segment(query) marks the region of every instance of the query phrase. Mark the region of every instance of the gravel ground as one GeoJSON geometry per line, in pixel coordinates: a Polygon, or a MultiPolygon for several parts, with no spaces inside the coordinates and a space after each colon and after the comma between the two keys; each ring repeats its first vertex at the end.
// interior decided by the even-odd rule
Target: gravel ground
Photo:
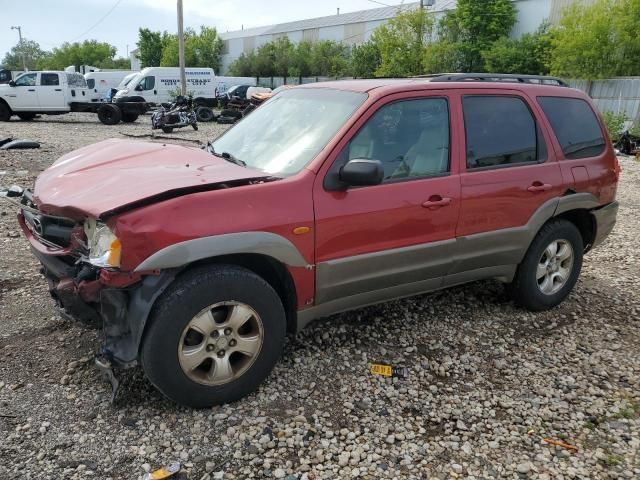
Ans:
{"type": "MultiPolygon", "coordinates": [[[[622,158],[623,174],[619,190],[620,220],[608,242],[587,256],[579,284],[564,304],[549,312],[534,314],[513,307],[496,282],[485,282],[338,315],[319,322],[288,341],[282,360],[259,391],[234,404],[207,410],[191,410],[175,406],[158,394],[139,371],[127,372],[117,406],[109,405],[109,388],[90,362],[98,334],[58,317],[25,240],[18,235],[14,209],[2,203],[0,209],[0,478],[64,478],[137,479],[150,469],[180,460],[189,479],[248,478],[326,479],[347,478],[516,478],[559,479],[588,478],[640,478],[640,248],[636,245],[640,231],[640,162],[622,158]],[[386,379],[370,375],[367,365],[374,360],[408,367],[407,379],[386,379]],[[577,446],[577,451],[546,443],[545,438],[577,446]]],[[[125,132],[139,135],[150,131],[147,117],[132,125],[103,126],[92,115],[78,114],[0,125],[0,136],[29,137],[44,142],[41,150],[0,152],[0,184],[31,184],[35,176],[59,156],[75,148],[125,132]]],[[[184,129],[171,136],[204,140],[218,135],[225,127],[208,123],[197,132],[184,129]]]]}

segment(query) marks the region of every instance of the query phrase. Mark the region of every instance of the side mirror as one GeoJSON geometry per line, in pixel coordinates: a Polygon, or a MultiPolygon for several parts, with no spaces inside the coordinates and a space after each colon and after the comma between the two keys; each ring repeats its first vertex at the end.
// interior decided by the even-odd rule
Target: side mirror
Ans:
{"type": "Polygon", "coordinates": [[[16,85],[15,81],[12,80],[8,82],[8,85],[12,87],[15,87],[16,85]]]}
{"type": "Polygon", "coordinates": [[[348,162],[340,169],[339,176],[340,181],[350,186],[368,186],[377,185],[382,182],[384,175],[384,170],[382,164],[379,160],[359,159],[353,159],[348,162]]]}
{"type": "Polygon", "coordinates": [[[137,91],[143,91],[143,89],[141,85],[137,85],[134,90],[137,91]]]}

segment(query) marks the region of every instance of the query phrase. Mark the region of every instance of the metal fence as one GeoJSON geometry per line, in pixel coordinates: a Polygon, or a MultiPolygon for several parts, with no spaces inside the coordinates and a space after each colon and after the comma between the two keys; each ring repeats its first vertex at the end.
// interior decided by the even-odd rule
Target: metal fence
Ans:
{"type": "Polygon", "coordinates": [[[351,77],[339,77],[317,76],[315,77],[257,77],[257,84],[262,87],[275,88],[285,84],[290,85],[296,85],[319,82],[338,80],[354,79],[351,77]]]}
{"type": "Polygon", "coordinates": [[[636,125],[640,124],[640,77],[620,77],[610,79],[593,81],[583,80],[572,80],[568,83],[573,87],[582,90],[590,96],[601,112],[609,111],[617,114],[624,113],[628,119],[636,125]]]}

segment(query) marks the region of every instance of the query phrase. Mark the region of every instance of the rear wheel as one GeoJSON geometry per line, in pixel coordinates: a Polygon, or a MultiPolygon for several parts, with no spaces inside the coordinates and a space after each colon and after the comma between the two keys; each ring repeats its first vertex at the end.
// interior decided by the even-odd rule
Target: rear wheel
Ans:
{"type": "Polygon", "coordinates": [[[284,310],[279,297],[272,287],[260,277],[244,268],[228,265],[194,269],[177,280],[161,297],[154,308],[141,350],[142,366],[150,381],[163,393],[175,402],[192,407],[204,407],[233,401],[243,397],[257,388],[269,374],[281,353],[284,343],[286,324],[284,310]]]}
{"type": "Polygon", "coordinates": [[[29,121],[34,119],[36,115],[35,113],[25,112],[20,112],[22,113],[17,113],[17,116],[23,121],[29,121]]]}
{"type": "Polygon", "coordinates": [[[558,219],[550,222],[543,227],[533,241],[524,259],[518,268],[514,281],[509,287],[510,292],[517,303],[532,311],[546,310],[555,307],[563,301],[575,286],[581,270],[584,249],[582,236],[574,224],[566,220],[558,219]]]}
{"type": "Polygon", "coordinates": [[[7,104],[2,101],[0,101],[0,121],[9,121],[12,114],[12,113],[10,109],[7,104]]]}
{"type": "Polygon", "coordinates": [[[97,112],[99,120],[106,125],[115,125],[119,123],[122,117],[122,112],[118,106],[111,104],[105,104],[100,107],[97,112]]]}
{"type": "Polygon", "coordinates": [[[127,123],[131,123],[135,122],[138,118],[140,114],[133,112],[124,112],[123,111],[121,121],[127,123]]]}
{"type": "Polygon", "coordinates": [[[161,127],[161,128],[163,132],[168,134],[173,132],[173,127],[165,126],[161,127]]]}

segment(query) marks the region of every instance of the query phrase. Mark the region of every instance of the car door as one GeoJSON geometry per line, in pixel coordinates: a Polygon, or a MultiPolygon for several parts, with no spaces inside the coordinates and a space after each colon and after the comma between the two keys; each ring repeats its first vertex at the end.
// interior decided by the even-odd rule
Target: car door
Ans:
{"type": "Polygon", "coordinates": [[[458,98],[465,135],[465,153],[461,168],[461,210],[457,228],[458,250],[455,263],[444,285],[450,285],[490,276],[509,275],[519,261],[521,252],[528,247],[522,244],[530,238],[526,234],[527,225],[540,208],[553,208],[553,199],[563,194],[563,183],[558,164],[552,149],[549,134],[540,119],[538,111],[533,108],[528,98],[516,89],[507,92],[484,89],[470,89],[461,91],[458,98]]]}
{"type": "Polygon", "coordinates": [[[139,83],[135,86],[135,90],[136,94],[141,96],[148,102],[159,102],[164,100],[162,99],[158,100],[158,92],[156,84],[156,80],[155,76],[150,75],[142,78],[139,83]]]}
{"type": "Polygon", "coordinates": [[[39,105],[37,89],[37,72],[31,72],[20,75],[15,82],[15,86],[7,94],[9,103],[15,110],[38,110],[39,105]]]}
{"type": "Polygon", "coordinates": [[[46,111],[60,111],[66,107],[66,102],[64,93],[59,74],[51,72],[41,72],[39,76],[38,96],[41,110],[46,111]]]}
{"type": "Polygon", "coordinates": [[[336,311],[439,288],[451,261],[449,254],[454,244],[459,205],[459,183],[456,142],[457,132],[451,128],[448,96],[445,92],[413,93],[386,97],[367,111],[367,118],[357,122],[327,160],[318,175],[314,188],[314,204],[316,220],[316,305],[331,302],[337,303],[336,311]],[[335,190],[332,186],[344,163],[356,159],[380,160],[384,168],[384,179],[380,185],[335,190]]]}

